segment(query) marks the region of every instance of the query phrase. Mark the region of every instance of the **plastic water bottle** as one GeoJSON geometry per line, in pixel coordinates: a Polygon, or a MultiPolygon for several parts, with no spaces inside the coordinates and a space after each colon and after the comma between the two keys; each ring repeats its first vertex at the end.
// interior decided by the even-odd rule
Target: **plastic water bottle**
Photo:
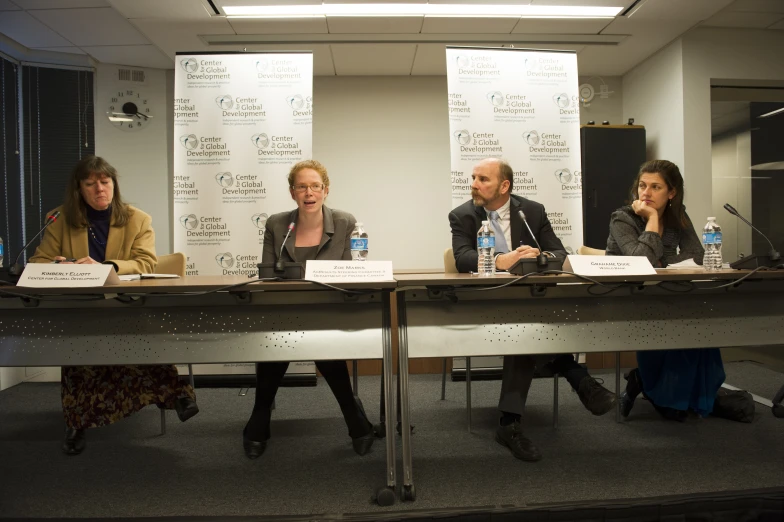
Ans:
{"type": "Polygon", "coordinates": [[[350,237],[350,244],[352,260],[357,261],[363,261],[367,259],[368,255],[368,236],[363,227],[363,223],[357,221],[350,237]]]}
{"type": "Polygon", "coordinates": [[[495,235],[489,221],[482,221],[482,225],[477,234],[478,268],[479,277],[491,277],[495,275],[495,235]]]}
{"type": "Polygon", "coordinates": [[[4,251],[4,246],[3,241],[1,236],[0,238],[0,267],[4,266],[3,265],[4,251]]]}
{"type": "Polygon", "coordinates": [[[705,251],[703,263],[704,270],[710,272],[721,270],[722,266],[722,255],[721,251],[722,241],[722,235],[721,228],[716,222],[716,217],[708,217],[708,221],[703,230],[703,244],[705,251]]]}

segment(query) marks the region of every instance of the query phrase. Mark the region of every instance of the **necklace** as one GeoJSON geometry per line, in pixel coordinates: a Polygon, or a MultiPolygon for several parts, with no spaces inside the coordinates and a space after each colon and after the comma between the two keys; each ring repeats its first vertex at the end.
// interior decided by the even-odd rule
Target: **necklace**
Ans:
{"type": "Polygon", "coordinates": [[[106,242],[98,239],[91,225],[88,225],[88,230],[93,240],[99,245],[104,247],[106,246],[106,242]]]}

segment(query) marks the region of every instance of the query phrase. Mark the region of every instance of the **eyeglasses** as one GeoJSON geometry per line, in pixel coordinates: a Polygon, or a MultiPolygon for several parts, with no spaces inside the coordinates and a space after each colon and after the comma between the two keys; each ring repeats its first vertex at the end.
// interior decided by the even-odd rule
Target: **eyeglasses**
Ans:
{"type": "Polygon", "coordinates": [[[293,190],[298,193],[306,192],[309,188],[313,193],[321,193],[324,189],[325,186],[322,184],[316,184],[308,185],[302,184],[298,184],[293,186],[293,190]]]}

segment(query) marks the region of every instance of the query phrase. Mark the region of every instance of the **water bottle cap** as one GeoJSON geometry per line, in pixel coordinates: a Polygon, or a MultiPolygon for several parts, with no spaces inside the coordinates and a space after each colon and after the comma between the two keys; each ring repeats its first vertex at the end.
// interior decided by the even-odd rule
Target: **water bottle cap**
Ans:
{"type": "Polygon", "coordinates": [[[355,225],[358,226],[363,226],[363,223],[361,222],[356,222],[355,225]]]}
{"type": "Polygon", "coordinates": [[[711,221],[715,221],[716,219],[716,217],[708,217],[708,220],[711,221]]]}
{"type": "Polygon", "coordinates": [[[483,220],[482,223],[482,225],[487,225],[489,224],[489,220],[483,220]]]}

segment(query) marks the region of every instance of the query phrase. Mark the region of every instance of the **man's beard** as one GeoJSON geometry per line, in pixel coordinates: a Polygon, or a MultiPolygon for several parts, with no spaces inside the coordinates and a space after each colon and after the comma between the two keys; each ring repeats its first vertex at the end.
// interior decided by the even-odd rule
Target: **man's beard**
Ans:
{"type": "Polygon", "coordinates": [[[486,206],[490,200],[495,199],[501,195],[500,190],[500,186],[490,199],[486,199],[480,195],[477,191],[472,190],[471,193],[472,199],[475,206],[486,206]]]}

